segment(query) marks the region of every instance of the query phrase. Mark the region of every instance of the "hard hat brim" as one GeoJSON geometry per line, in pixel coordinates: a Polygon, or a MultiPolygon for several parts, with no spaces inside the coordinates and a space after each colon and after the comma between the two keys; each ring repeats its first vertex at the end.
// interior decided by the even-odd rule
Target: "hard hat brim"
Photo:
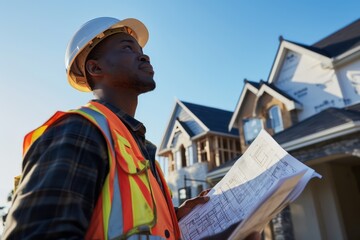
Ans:
{"type": "Polygon", "coordinates": [[[117,23],[110,27],[111,28],[125,27],[124,26],[131,28],[136,34],[137,35],[137,39],[136,39],[141,47],[144,48],[148,40],[149,36],[148,30],[147,29],[145,25],[140,21],[136,19],[132,18],[127,18],[129,19],[125,19],[117,23]]]}

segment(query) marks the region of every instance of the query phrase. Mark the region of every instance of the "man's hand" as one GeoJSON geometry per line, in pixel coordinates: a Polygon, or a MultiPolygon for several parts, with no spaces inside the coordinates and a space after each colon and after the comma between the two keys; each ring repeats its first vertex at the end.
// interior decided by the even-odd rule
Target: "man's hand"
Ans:
{"type": "Polygon", "coordinates": [[[212,189],[208,189],[203,191],[197,196],[197,197],[186,200],[178,209],[176,213],[177,217],[178,220],[190,213],[195,206],[206,203],[210,198],[208,196],[204,196],[212,189]]]}

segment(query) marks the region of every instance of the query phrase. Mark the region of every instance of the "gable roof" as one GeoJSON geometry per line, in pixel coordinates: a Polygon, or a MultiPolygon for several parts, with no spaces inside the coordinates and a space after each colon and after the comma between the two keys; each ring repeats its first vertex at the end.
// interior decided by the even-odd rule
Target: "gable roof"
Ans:
{"type": "Polygon", "coordinates": [[[295,109],[301,109],[303,105],[290,96],[276,87],[272,84],[267,83],[262,80],[258,83],[253,82],[246,79],[244,79],[244,86],[234,112],[229,123],[228,128],[228,129],[232,129],[236,127],[238,127],[236,121],[245,97],[247,91],[251,92],[258,97],[263,96],[261,95],[265,92],[275,98],[284,103],[287,108],[289,111],[295,109]]]}
{"type": "Polygon", "coordinates": [[[189,127],[182,121],[178,119],[177,120],[177,121],[179,124],[190,137],[194,136],[195,135],[193,131],[192,131],[190,127],[189,127]]]}
{"type": "Polygon", "coordinates": [[[238,135],[238,130],[234,129],[233,129],[229,132],[227,128],[228,125],[230,121],[233,112],[229,111],[220,109],[201,105],[196,104],[182,101],[182,102],[194,115],[198,117],[201,122],[211,131],[216,132],[230,134],[234,135],[238,135]]]}
{"type": "Polygon", "coordinates": [[[325,140],[329,138],[329,136],[336,137],[342,134],[349,133],[353,131],[360,131],[360,111],[356,110],[351,110],[344,108],[341,109],[337,108],[329,108],[302,121],[274,135],[273,138],[287,150],[287,151],[299,148],[325,140]]]}
{"type": "Polygon", "coordinates": [[[326,55],[321,49],[317,49],[313,47],[287,40],[281,37],[278,49],[274,59],[274,61],[269,74],[268,79],[268,83],[272,83],[275,80],[279,73],[282,67],[282,64],[287,55],[289,51],[291,51],[309,56],[313,57],[313,58],[318,60],[327,66],[327,65],[331,65],[331,58],[327,56],[326,55]]]}
{"type": "Polygon", "coordinates": [[[259,89],[261,85],[261,83],[265,82],[262,80],[259,81],[261,82],[256,82],[248,80],[249,79],[244,79],[244,83],[249,83],[249,84],[257,89],[259,89]]]}
{"type": "Polygon", "coordinates": [[[329,58],[331,57],[326,51],[321,48],[314,46],[310,45],[306,45],[298,42],[287,40],[283,40],[285,41],[295,45],[299,46],[303,48],[319,54],[320,54],[329,58]]]}
{"type": "Polygon", "coordinates": [[[215,134],[231,136],[237,137],[239,133],[237,129],[233,129],[230,131],[228,131],[227,127],[233,113],[230,111],[220,109],[201,105],[178,100],[176,100],[175,106],[171,115],[169,122],[167,126],[161,143],[159,149],[159,154],[165,151],[169,150],[169,142],[174,134],[174,129],[178,126],[192,139],[203,135],[210,132],[215,134]]]}
{"type": "MultiPolygon", "coordinates": [[[[360,46],[360,19],[358,19],[353,22],[326,37],[311,45],[307,45],[300,43],[292,41],[286,40],[288,42],[299,46],[322,55],[330,58],[334,58],[350,50],[360,46]]],[[[285,40],[281,35],[279,40],[285,40]]]]}
{"type": "Polygon", "coordinates": [[[282,90],[276,87],[275,85],[271,84],[268,83],[262,80],[260,82],[260,87],[261,85],[265,85],[269,88],[273,90],[287,99],[293,101],[298,104],[301,105],[301,103],[297,100],[282,90]]]}
{"type": "Polygon", "coordinates": [[[339,65],[348,61],[355,57],[358,58],[360,55],[360,19],[355,21],[344,27],[315,43],[311,45],[307,45],[293,41],[285,40],[281,35],[279,39],[280,41],[279,47],[269,74],[268,81],[270,83],[274,81],[282,65],[282,62],[288,50],[308,55],[320,60],[325,67],[334,67],[334,65],[339,65]]]}
{"type": "Polygon", "coordinates": [[[318,49],[322,49],[320,50],[329,57],[336,57],[360,45],[360,18],[341,29],[335,32],[315,43],[311,47],[318,49]]]}
{"type": "Polygon", "coordinates": [[[244,85],[237,103],[233,114],[229,123],[228,128],[229,130],[234,128],[238,126],[237,125],[236,120],[239,114],[242,104],[247,92],[249,91],[255,95],[256,95],[261,84],[253,82],[246,79],[244,79],[244,85]]]}

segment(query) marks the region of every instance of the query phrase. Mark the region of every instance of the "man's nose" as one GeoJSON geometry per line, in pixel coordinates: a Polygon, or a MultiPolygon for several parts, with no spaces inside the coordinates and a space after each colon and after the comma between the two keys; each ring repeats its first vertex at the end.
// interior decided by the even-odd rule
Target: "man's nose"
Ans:
{"type": "Polygon", "coordinates": [[[139,60],[142,61],[150,63],[150,57],[144,54],[142,54],[141,56],[140,54],[139,60]]]}

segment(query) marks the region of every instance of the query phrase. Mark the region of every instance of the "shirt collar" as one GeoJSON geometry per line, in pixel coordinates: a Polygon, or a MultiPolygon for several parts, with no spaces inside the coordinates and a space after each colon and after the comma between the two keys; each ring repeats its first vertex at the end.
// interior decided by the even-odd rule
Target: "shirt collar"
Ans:
{"type": "Polygon", "coordinates": [[[126,113],[119,108],[103,100],[97,99],[93,100],[91,100],[102,104],[108,108],[113,112],[122,120],[124,124],[134,132],[138,133],[144,136],[145,136],[146,130],[145,126],[142,123],[126,113]]]}

